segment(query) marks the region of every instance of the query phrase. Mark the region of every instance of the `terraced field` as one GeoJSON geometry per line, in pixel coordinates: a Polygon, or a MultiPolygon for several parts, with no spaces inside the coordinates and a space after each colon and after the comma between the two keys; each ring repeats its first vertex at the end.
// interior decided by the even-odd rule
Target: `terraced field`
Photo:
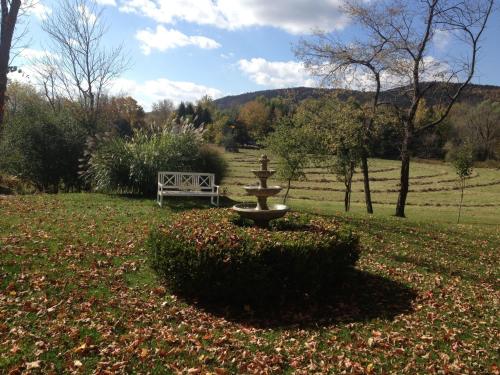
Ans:
{"type": "MultiPolygon", "coordinates": [[[[411,168],[411,181],[408,201],[407,216],[416,220],[454,222],[456,218],[460,194],[455,173],[451,165],[439,162],[413,162],[411,168]]],[[[306,181],[293,181],[289,203],[292,208],[322,213],[332,213],[343,209],[343,184],[324,167],[306,169],[306,181]]],[[[468,186],[464,196],[463,223],[500,224],[500,169],[476,168],[468,182],[468,186]]],[[[372,196],[376,214],[388,215],[393,213],[399,186],[399,161],[370,159],[372,196]]],[[[229,166],[229,172],[222,185],[227,195],[232,199],[239,201],[248,201],[253,199],[245,195],[243,185],[254,184],[256,180],[250,170],[258,168],[258,159],[262,151],[241,149],[239,153],[225,153],[229,166]]],[[[364,213],[364,194],[361,174],[357,173],[354,177],[352,200],[352,209],[354,214],[364,213]]],[[[271,168],[279,168],[275,160],[271,160],[271,168]]],[[[275,179],[270,182],[275,182],[284,185],[284,182],[275,179]]],[[[282,192],[275,201],[281,200],[282,192]]]]}

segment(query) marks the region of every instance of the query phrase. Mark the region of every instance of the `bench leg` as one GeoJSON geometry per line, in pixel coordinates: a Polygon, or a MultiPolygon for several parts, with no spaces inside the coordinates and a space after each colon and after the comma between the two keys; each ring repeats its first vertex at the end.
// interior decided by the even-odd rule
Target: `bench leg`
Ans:
{"type": "Polygon", "coordinates": [[[211,196],[211,204],[215,206],[219,207],[219,195],[215,196],[211,196]]]}

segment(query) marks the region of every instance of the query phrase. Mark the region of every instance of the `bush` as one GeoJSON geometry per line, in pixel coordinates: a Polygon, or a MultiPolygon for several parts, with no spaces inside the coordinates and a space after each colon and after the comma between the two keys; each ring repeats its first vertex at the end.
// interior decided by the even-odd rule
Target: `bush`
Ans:
{"type": "Polygon", "coordinates": [[[85,135],[82,129],[68,117],[50,115],[39,112],[37,116],[20,115],[8,122],[3,132],[0,147],[0,153],[3,157],[0,161],[0,169],[10,174],[32,183],[41,191],[57,192],[61,187],[67,190],[79,187],[80,183],[78,176],[78,160],[82,155],[85,135]]]}
{"type": "Polygon", "coordinates": [[[236,302],[255,306],[272,301],[284,303],[302,298],[319,296],[326,290],[331,290],[332,286],[353,268],[359,256],[358,240],[348,228],[342,226],[339,222],[316,217],[288,214],[288,218],[273,221],[269,230],[245,225],[231,210],[211,209],[207,210],[194,210],[180,214],[168,225],[152,232],[147,243],[152,267],[166,283],[171,292],[209,302],[236,302]]]}
{"type": "Polygon", "coordinates": [[[157,187],[157,175],[158,171],[201,172],[214,173],[219,181],[225,174],[226,164],[219,153],[203,144],[192,133],[185,133],[175,134],[166,132],[159,134],[148,134],[144,132],[139,132],[130,139],[126,139],[115,137],[105,137],[91,141],[89,147],[89,158],[84,176],[95,189],[100,191],[155,195],[157,187]]]}

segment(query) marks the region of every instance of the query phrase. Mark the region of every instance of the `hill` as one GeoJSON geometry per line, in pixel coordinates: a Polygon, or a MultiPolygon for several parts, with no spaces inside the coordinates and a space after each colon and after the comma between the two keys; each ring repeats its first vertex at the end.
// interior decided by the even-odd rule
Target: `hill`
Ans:
{"type": "MultiPolygon", "coordinates": [[[[276,97],[284,97],[293,98],[294,101],[299,102],[308,98],[316,98],[327,93],[337,93],[342,98],[354,97],[361,102],[369,101],[372,96],[371,92],[355,90],[299,87],[293,88],[266,90],[246,93],[220,98],[214,101],[218,108],[223,110],[238,107],[261,96],[270,99],[276,97]]],[[[491,85],[478,85],[474,84],[467,87],[458,101],[471,104],[475,104],[484,100],[500,101],[500,87],[491,85]]],[[[439,103],[441,98],[446,96],[446,92],[453,89],[457,84],[436,83],[438,86],[435,91],[436,95],[426,97],[426,102],[430,105],[434,105],[439,103]]],[[[393,88],[382,93],[381,99],[386,100],[397,97],[399,98],[403,97],[403,93],[406,89],[405,87],[393,88]]],[[[405,100],[398,99],[401,102],[405,100]]]]}

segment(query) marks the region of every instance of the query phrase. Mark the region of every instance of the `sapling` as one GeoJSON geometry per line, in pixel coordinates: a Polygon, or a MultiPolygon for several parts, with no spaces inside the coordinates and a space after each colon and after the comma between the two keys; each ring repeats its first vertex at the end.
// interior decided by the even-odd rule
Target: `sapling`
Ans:
{"type": "Polygon", "coordinates": [[[452,160],[452,163],[455,169],[455,171],[458,177],[458,181],[461,193],[458,216],[457,224],[460,222],[461,212],[463,202],[464,192],[466,186],[466,182],[468,178],[472,175],[473,169],[473,157],[471,147],[467,146],[461,146],[455,153],[452,160]]]}

